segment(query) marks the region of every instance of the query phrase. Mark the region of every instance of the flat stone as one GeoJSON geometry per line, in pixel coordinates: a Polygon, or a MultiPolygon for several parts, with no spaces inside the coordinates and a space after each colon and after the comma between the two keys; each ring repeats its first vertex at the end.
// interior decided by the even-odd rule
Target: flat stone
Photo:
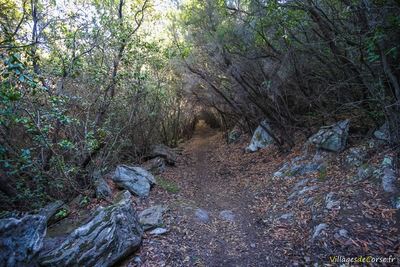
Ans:
{"type": "Polygon", "coordinates": [[[168,232],[169,231],[165,228],[156,228],[152,230],[149,233],[149,234],[159,236],[157,235],[162,235],[168,232]]]}
{"type": "Polygon", "coordinates": [[[162,206],[161,205],[157,205],[149,208],[139,213],[139,221],[145,231],[156,228],[157,227],[162,225],[163,223],[163,213],[164,213],[166,209],[162,206]]]}
{"type": "Polygon", "coordinates": [[[232,222],[233,221],[235,220],[235,216],[233,212],[230,210],[224,210],[219,213],[219,217],[223,220],[232,222]]]}
{"type": "Polygon", "coordinates": [[[284,175],[285,174],[279,171],[278,171],[274,173],[274,177],[283,177],[284,175]]]}
{"type": "Polygon", "coordinates": [[[196,209],[195,214],[197,222],[198,221],[203,223],[207,223],[209,220],[209,216],[208,212],[202,209],[196,209]]]}

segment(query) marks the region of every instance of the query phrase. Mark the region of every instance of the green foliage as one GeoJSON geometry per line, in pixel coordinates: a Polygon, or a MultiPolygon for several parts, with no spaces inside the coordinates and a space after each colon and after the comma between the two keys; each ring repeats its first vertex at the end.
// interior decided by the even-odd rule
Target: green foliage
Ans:
{"type": "Polygon", "coordinates": [[[157,181],[157,185],[159,186],[168,192],[174,194],[179,193],[180,189],[178,185],[175,183],[171,181],[169,181],[161,177],[157,177],[156,179],[157,181]]]}
{"type": "Polygon", "coordinates": [[[60,210],[55,214],[55,218],[58,219],[62,219],[68,216],[68,210],[66,209],[62,209],[60,210]]]}

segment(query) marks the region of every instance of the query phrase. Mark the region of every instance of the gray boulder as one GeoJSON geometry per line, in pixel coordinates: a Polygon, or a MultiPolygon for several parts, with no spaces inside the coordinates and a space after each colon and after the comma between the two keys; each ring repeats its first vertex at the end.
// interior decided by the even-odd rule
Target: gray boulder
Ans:
{"type": "Polygon", "coordinates": [[[119,186],[123,188],[140,197],[147,197],[149,194],[151,186],[156,183],[154,176],[149,172],[142,168],[138,167],[134,167],[122,165],[118,165],[116,169],[114,174],[112,178],[115,183],[119,186]]]}
{"type": "Polygon", "coordinates": [[[379,140],[388,141],[390,141],[390,132],[389,125],[386,121],[380,128],[374,132],[374,137],[379,140]]]}
{"type": "Polygon", "coordinates": [[[169,165],[174,165],[176,162],[177,158],[177,154],[169,147],[162,144],[157,144],[159,145],[154,145],[151,150],[150,157],[153,158],[159,157],[164,158],[169,165]]]}
{"type": "Polygon", "coordinates": [[[35,261],[37,256],[43,245],[43,240],[46,233],[46,217],[38,215],[27,215],[20,219],[10,218],[0,220],[0,266],[14,267],[15,266],[36,266],[35,261]]]}
{"type": "Polygon", "coordinates": [[[166,209],[164,207],[160,205],[156,205],[149,208],[139,213],[139,221],[145,231],[153,229],[157,227],[162,226],[163,222],[163,213],[164,213],[166,209]]]}
{"type": "Polygon", "coordinates": [[[339,152],[345,149],[346,144],[347,140],[350,121],[348,120],[344,120],[330,126],[321,127],[319,131],[314,135],[310,137],[309,141],[315,145],[318,148],[334,152],[339,152]]]}
{"type": "Polygon", "coordinates": [[[157,158],[154,158],[145,162],[142,166],[148,171],[156,175],[164,172],[166,168],[166,161],[165,159],[160,157],[155,157],[157,158]]]}
{"type": "Polygon", "coordinates": [[[263,127],[267,128],[266,129],[270,130],[270,127],[268,123],[264,120],[261,124],[262,125],[258,126],[253,135],[250,144],[246,149],[247,152],[255,152],[259,150],[260,149],[264,148],[273,143],[273,139],[267,132],[263,127]]]}
{"type": "Polygon", "coordinates": [[[97,210],[92,219],[88,222],[75,230],[58,246],[51,250],[42,252],[39,259],[41,266],[113,266],[115,263],[128,256],[139,248],[142,239],[143,231],[139,224],[135,210],[133,209],[130,197],[130,193],[126,191],[119,202],[108,207],[97,210]]]}

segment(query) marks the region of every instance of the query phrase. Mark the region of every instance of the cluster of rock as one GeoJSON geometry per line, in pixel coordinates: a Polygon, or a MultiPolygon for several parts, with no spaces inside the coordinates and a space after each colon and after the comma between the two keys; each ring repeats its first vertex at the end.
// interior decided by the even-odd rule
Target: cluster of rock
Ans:
{"type": "MultiPolygon", "coordinates": [[[[343,152],[346,148],[350,123],[350,120],[343,120],[329,126],[324,126],[320,128],[318,132],[311,136],[306,143],[306,145],[314,145],[317,149],[316,153],[312,158],[307,153],[299,156],[290,161],[283,164],[280,169],[275,172],[274,177],[292,177],[298,175],[303,175],[315,172],[324,172],[327,163],[326,161],[330,156],[328,152],[343,152]]],[[[381,179],[384,192],[397,193],[396,184],[397,179],[393,157],[389,155],[385,156],[381,165],[376,167],[364,163],[367,156],[367,146],[361,146],[359,147],[353,147],[348,149],[346,157],[346,164],[351,167],[358,167],[355,179],[360,180],[366,179],[371,177],[375,177],[381,179]]],[[[269,134],[271,127],[265,119],[257,128],[253,135],[250,143],[245,151],[254,152],[273,144],[273,139],[269,134]]],[[[386,123],[374,132],[374,137],[380,141],[389,141],[390,139],[388,123],[386,123]]],[[[371,140],[369,146],[375,146],[375,141],[371,140]]]]}
{"type": "MultiPolygon", "coordinates": [[[[368,156],[383,142],[389,141],[388,127],[384,125],[374,133],[374,138],[357,147],[346,148],[347,143],[350,121],[345,120],[329,126],[321,127],[318,132],[311,136],[307,141],[303,154],[283,163],[280,167],[274,174],[274,179],[290,179],[297,177],[298,181],[294,185],[287,198],[286,204],[282,206],[285,211],[272,217],[272,219],[291,223],[294,218],[294,213],[290,211],[290,207],[297,203],[308,206],[312,209],[313,219],[315,222],[314,229],[311,229],[310,240],[318,240],[329,229],[335,231],[335,238],[340,239],[348,239],[348,232],[344,229],[330,229],[331,226],[323,222],[318,222],[318,217],[315,210],[315,200],[312,193],[319,190],[327,172],[326,170],[330,161],[337,159],[339,153],[343,153],[344,165],[349,169],[347,170],[356,172],[355,182],[369,178],[373,178],[381,181],[381,187],[384,192],[391,194],[394,208],[400,208],[400,198],[395,196],[398,191],[396,184],[397,180],[395,161],[394,157],[390,155],[384,155],[381,164],[375,165],[368,163],[368,156]],[[315,146],[315,151],[314,155],[309,153],[310,146],[315,146]],[[310,178],[309,175],[318,174],[315,178],[310,178]]],[[[336,192],[328,192],[325,196],[322,209],[326,212],[341,208],[341,201],[336,192]]],[[[264,131],[263,135],[255,133],[247,150],[248,151],[255,151],[272,143],[271,138],[260,138],[266,136],[268,132],[264,131]]],[[[256,132],[260,133],[264,128],[258,127],[256,132]]]]}
{"type": "MultiPolygon", "coordinates": [[[[163,223],[163,215],[167,208],[158,205],[149,208],[137,214],[132,204],[132,194],[141,198],[149,196],[151,187],[157,183],[154,177],[147,169],[124,165],[118,165],[115,170],[112,179],[116,186],[125,190],[116,195],[112,204],[106,207],[99,207],[89,219],[68,234],[55,237],[46,236],[47,227],[56,223],[69,214],[69,207],[62,201],[53,202],[41,209],[37,215],[25,215],[20,218],[8,218],[0,220],[0,266],[112,266],[135,251],[140,247],[144,231],[149,231],[153,235],[158,235],[166,233],[167,229],[161,227],[163,223]]],[[[93,174],[96,197],[100,199],[112,199],[112,189],[98,171],[93,174]]],[[[177,155],[162,145],[154,147],[151,154],[153,159],[162,159],[169,164],[175,164],[177,155]]]]}
{"type": "MultiPolygon", "coordinates": [[[[317,133],[310,137],[308,142],[314,144],[318,148],[329,151],[338,152],[345,150],[348,135],[350,120],[344,120],[332,125],[328,126],[321,127],[317,133]]],[[[252,137],[251,141],[249,145],[246,149],[247,152],[254,152],[266,147],[274,143],[274,141],[270,134],[272,130],[270,124],[265,120],[260,123],[260,124],[255,131],[252,137]]]]}

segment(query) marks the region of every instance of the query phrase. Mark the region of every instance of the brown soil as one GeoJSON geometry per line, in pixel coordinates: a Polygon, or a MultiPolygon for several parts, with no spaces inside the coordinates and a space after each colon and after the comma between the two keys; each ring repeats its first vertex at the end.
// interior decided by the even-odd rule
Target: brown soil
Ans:
{"type": "Polygon", "coordinates": [[[302,200],[294,201],[290,207],[285,206],[294,184],[304,177],[296,177],[284,181],[273,179],[272,175],[282,163],[299,154],[299,150],[294,149],[290,155],[281,155],[274,146],[252,154],[243,152],[248,140],[242,140],[240,144],[226,145],[222,134],[200,124],[194,137],[183,145],[184,149],[175,167],[169,167],[160,177],[164,180],[179,187],[179,192],[173,192],[159,185],[154,187],[148,199],[137,202],[137,209],[141,210],[155,204],[164,204],[170,208],[165,216],[165,226],[169,231],[166,235],[153,237],[146,233],[141,249],[137,254],[122,265],[127,266],[295,266],[311,266],[317,262],[326,266],[336,266],[329,263],[329,256],[399,255],[398,223],[395,214],[386,196],[382,195],[379,186],[373,181],[350,184],[351,171],[344,173],[339,164],[340,158],[335,159],[323,180],[313,177],[320,189],[310,193],[315,199],[313,206],[307,205],[302,200]],[[324,208],[324,196],[331,191],[337,192],[342,201],[340,209],[327,212],[324,208]],[[327,223],[330,227],[319,240],[311,240],[314,227],[320,223],[327,223]],[[199,221],[194,213],[199,208],[208,212],[209,220],[206,224],[199,221]],[[220,218],[219,213],[224,210],[231,210],[235,216],[234,221],[227,221],[220,218]],[[350,238],[346,240],[335,238],[337,231],[342,228],[348,230],[350,238]],[[281,215],[292,211],[295,218],[290,222],[283,222],[277,219],[281,215]]]}

